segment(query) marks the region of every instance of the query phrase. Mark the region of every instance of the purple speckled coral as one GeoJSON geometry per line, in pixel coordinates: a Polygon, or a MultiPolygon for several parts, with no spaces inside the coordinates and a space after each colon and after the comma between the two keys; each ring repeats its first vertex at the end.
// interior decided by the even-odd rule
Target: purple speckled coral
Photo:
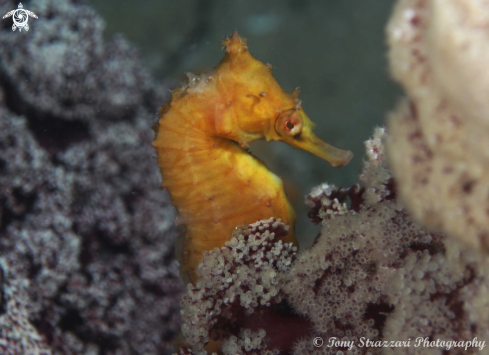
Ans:
{"type": "MultiPolygon", "coordinates": [[[[316,187],[306,199],[312,210],[311,217],[322,222],[322,229],[313,246],[294,255],[285,263],[273,262],[277,256],[289,257],[290,251],[273,251],[277,246],[270,234],[250,238],[256,230],[267,233],[273,222],[263,221],[241,236],[236,236],[222,248],[206,253],[199,269],[201,279],[194,285],[189,285],[182,299],[183,333],[193,347],[193,354],[202,355],[205,343],[210,339],[222,341],[221,352],[226,355],[276,355],[279,349],[281,354],[367,355],[396,354],[480,354],[487,344],[466,343],[476,339],[486,339],[488,333],[487,298],[489,267],[485,256],[435,232],[429,231],[414,222],[397,197],[394,180],[386,162],[383,142],[387,137],[385,130],[379,127],[366,143],[367,158],[360,179],[363,186],[355,185],[349,189],[339,189],[327,184],[316,187]],[[452,341],[450,351],[446,352],[447,345],[414,345],[417,339],[452,341]],[[412,338],[412,345],[390,345],[412,338]],[[382,341],[388,342],[384,349],[382,341]],[[341,342],[330,343],[335,339],[341,342]]],[[[179,354],[192,354],[186,348],[179,354]]]]}
{"type": "MultiPolygon", "coordinates": [[[[156,119],[155,113],[165,98],[140,67],[135,51],[120,37],[105,45],[102,38],[103,22],[90,7],[77,1],[41,0],[29,4],[29,9],[37,14],[40,20],[32,24],[28,36],[6,30],[12,24],[3,20],[0,38],[0,353],[16,355],[43,354],[161,354],[172,351],[170,343],[180,325],[178,301],[182,288],[173,254],[173,210],[165,193],[158,190],[161,178],[153,158],[151,125],[156,119]]],[[[0,0],[0,14],[18,5],[0,0]]]]}

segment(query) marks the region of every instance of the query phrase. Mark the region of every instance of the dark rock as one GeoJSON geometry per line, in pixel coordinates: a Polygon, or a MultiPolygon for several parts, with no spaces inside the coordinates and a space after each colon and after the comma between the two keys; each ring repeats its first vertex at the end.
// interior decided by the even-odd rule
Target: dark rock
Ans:
{"type": "MultiPolygon", "coordinates": [[[[171,351],[170,342],[180,327],[178,299],[183,289],[173,251],[175,213],[166,194],[158,189],[161,178],[154,156],[151,126],[157,118],[156,111],[165,101],[166,86],[154,83],[139,63],[137,53],[121,36],[106,44],[102,39],[103,22],[89,6],[80,1],[44,0],[28,3],[25,7],[37,14],[39,20],[29,19],[30,31],[20,33],[4,28],[0,34],[0,270],[3,276],[0,282],[0,353],[5,354],[119,354],[163,354],[171,351]]],[[[17,3],[1,1],[0,12],[5,13],[17,7],[17,3]]]]}

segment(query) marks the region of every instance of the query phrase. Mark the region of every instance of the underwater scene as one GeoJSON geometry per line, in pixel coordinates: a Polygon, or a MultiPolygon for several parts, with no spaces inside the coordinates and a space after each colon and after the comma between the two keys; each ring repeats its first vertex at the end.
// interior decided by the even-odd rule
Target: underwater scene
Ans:
{"type": "Polygon", "coordinates": [[[178,1],[0,0],[0,339],[0,355],[266,355],[489,354],[489,124],[489,0],[327,0],[184,0],[178,1]]]}

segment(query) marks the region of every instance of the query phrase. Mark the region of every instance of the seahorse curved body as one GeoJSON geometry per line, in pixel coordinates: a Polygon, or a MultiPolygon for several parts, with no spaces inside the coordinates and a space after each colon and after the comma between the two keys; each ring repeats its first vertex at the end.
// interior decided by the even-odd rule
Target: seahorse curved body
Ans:
{"type": "Polygon", "coordinates": [[[156,137],[154,143],[163,177],[163,186],[168,189],[173,203],[178,212],[177,224],[183,224],[186,228],[183,244],[182,267],[190,281],[195,282],[197,278],[196,269],[203,256],[204,251],[223,246],[237,226],[273,217],[280,218],[292,228],[284,241],[296,243],[294,232],[295,213],[286,197],[281,179],[267,169],[263,162],[249,154],[246,150],[248,143],[257,139],[280,140],[324,158],[334,166],[345,165],[351,158],[353,153],[334,148],[323,142],[312,133],[314,125],[303,111],[297,98],[298,90],[291,94],[283,91],[271,74],[271,67],[253,58],[248,51],[245,40],[236,33],[222,42],[227,54],[213,72],[199,76],[189,75],[189,83],[173,91],[171,99],[161,108],[156,137]]]}

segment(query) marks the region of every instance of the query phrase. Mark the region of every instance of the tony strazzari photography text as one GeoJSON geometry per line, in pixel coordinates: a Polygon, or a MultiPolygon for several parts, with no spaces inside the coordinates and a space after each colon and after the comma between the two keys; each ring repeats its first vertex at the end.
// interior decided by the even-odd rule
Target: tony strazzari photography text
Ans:
{"type": "Polygon", "coordinates": [[[416,337],[413,342],[411,339],[400,341],[383,341],[379,340],[373,341],[364,337],[359,338],[358,341],[342,339],[335,337],[331,337],[326,345],[328,347],[348,348],[349,351],[354,347],[373,347],[377,348],[384,347],[388,348],[401,347],[408,347],[443,348],[448,351],[452,348],[462,348],[466,349],[476,347],[481,350],[486,346],[485,341],[479,341],[476,336],[473,340],[458,341],[437,339],[435,340],[431,340],[427,337],[416,337]]]}

